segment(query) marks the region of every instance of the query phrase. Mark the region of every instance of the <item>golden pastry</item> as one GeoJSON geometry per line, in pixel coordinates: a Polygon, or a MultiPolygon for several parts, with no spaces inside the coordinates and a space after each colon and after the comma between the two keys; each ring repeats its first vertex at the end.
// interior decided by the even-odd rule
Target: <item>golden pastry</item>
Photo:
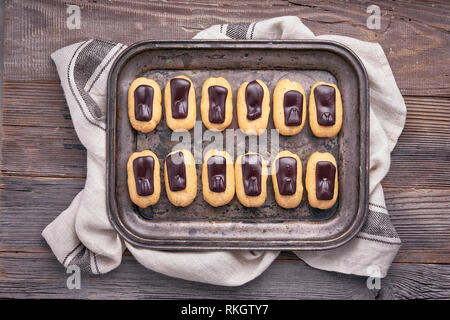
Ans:
{"type": "Polygon", "coordinates": [[[208,151],[205,155],[202,167],[202,186],[203,196],[206,202],[215,207],[222,206],[228,203],[233,199],[235,192],[235,177],[233,161],[230,155],[225,151],[220,151],[213,149],[208,151]]]}
{"type": "Polygon", "coordinates": [[[249,153],[240,156],[236,159],[235,168],[236,191],[237,197],[241,204],[247,207],[258,207],[264,204],[267,196],[267,163],[258,153],[249,153]]]}
{"type": "Polygon", "coordinates": [[[165,88],[165,105],[166,121],[169,128],[174,131],[180,129],[189,130],[194,127],[196,119],[196,101],[194,84],[188,77],[181,75],[168,81],[165,88]]]}
{"type": "Polygon", "coordinates": [[[338,194],[338,173],[336,161],[332,154],[315,152],[310,157],[307,164],[305,184],[308,195],[309,204],[314,208],[325,209],[331,208],[335,204],[338,194]]]}
{"type": "Polygon", "coordinates": [[[303,128],[305,124],[307,111],[306,104],[306,96],[303,88],[300,83],[291,81],[287,79],[282,79],[277,84],[274,90],[273,97],[273,118],[275,127],[281,135],[291,136],[299,133],[303,128]]]}
{"type": "Polygon", "coordinates": [[[336,136],[341,129],[342,123],[343,112],[341,95],[339,90],[335,84],[319,82],[312,86],[309,102],[309,119],[311,130],[316,137],[325,138],[330,138],[336,136]]]}
{"type": "Polygon", "coordinates": [[[302,166],[300,158],[295,154],[288,151],[281,151],[276,157],[272,164],[272,180],[276,201],[281,207],[289,209],[297,207],[301,202],[303,193],[302,174],[302,166]]]}
{"type": "Polygon", "coordinates": [[[231,86],[225,78],[221,77],[217,78],[210,78],[205,81],[202,88],[201,107],[201,114],[202,120],[206,128],[213,130],[222,131],[229,126],[232,121],[233,115],[232,92],[231,86]]]}
{"type": "Polygon", "coordinates": [[[131,85],[128,92],[128,112],[131,125],[135,130],[146,133],[153,131],[160,121],[162,112],[161,101],[161,90],[158,84],[154,81],[147,78],[141,77],[134,80],[131,85]]]}
{"type": "Polygon", "coordinates": [[[197,176],[194,158],[191,152],[185,149],[172,152],[166,157],[164,168],[164,179],[166,192],[169,200],[173,205],[183,207],[187,206],[193,202],[197,193],[197,176]]]}
{"type": "Polygon", "coordinates": [[[136,152],[131,155],[127,163],[127,179],[129,194],[131,201],[141,208],[145,208],[155,204],[159,201],[161,189],[160,180],[160,166],[159,161],[155,154],[147,149],[141,152],[136,152]]]}
{"type": "Polygon", "coordinates": [[[244,82],[240,87],[238,91],[237,102],[237,114],[239,126],[242,132],[249,135],[261,135],[267,128],[268,120],[270,112],[270,93],[265,83],[260,80],[254,80],[250,82],[244,82]]]}

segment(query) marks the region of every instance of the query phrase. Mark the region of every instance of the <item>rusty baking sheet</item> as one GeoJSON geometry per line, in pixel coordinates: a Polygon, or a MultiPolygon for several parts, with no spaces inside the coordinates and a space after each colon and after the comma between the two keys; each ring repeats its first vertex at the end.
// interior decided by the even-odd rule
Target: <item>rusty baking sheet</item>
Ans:
{"type": "MultiPolygon", "coordinates": [[[[108,81],[107,138],[107,203],[111,223],[125,240],[137,246],[161,249],[235,249],[276,250],[312,250],[333,248],[342,245],[356,235],[364,222],[368,209],[368,136],[369,132],[368,85],[366,73],[359,59],[348,49],[336,43],[321,41],[155,41],[138,43],[126,49],[114,63],[108,81]],[[127,94],[131,82],[138,77],[145,76],[155,80],[163,91],[167,81],[172,77],[183,74],[191,78],[195,86],[197,102],[197,124],[190,134],[192,145],[188,145],[197,160],[202,158],[202,148],[207,147],[211,139],[201,122],[200,111],[201,88],[206,78],[222,76],[226,78],[232,87],[234,112],[233,122],[228,129],[237,129],[236,102],[237,91],[242,82],[258,78],[266,83],[272,95],[276,83],[283,77],[300,82],[309,96],[311,86],[318,81],[335,82],[341,91],[343,103],[343,126],[338,136],[330,139],[319,139],[314,137],[307,123],[298,135],[290,137],[279,136],[278,142],[280,151],[286,149],[298,154],[302,160],[304,180],[307,159],[313,151],[331,152],[338,162],[339,186],[339,196],[336,205],[329,210],[323,211],[312,208],[308,205],[305,190],[299,207],[287,210],[280,207],[275,202],[271,178],[268,179],[267,200],[261,208],[244,208],[235,197],[226,207],[212,208],[203,200],[200,165],[197,165],[198,191],[196,200],[187,208],[177,208],[169,202],[163,185],[160,201],[154,206],[141,210],[130,201],[128,193],[126,167],[127,160],[131,153],[149,148],[158,156],[162,169],[165,157],[179,142],[179,138],[167,127],[164,116],[155,131],[147,134],[138,133],[130,126],[127,110],[127,94]]],[[[273,122],[271,111],[266,144],[258,141],[259,151],[265,159],[271,161],[276,154],[271,151],[273,122]]],[[[237,141],[236,131],[230,130],[221,135],[229,152],[229,143],[237,141]]],[[[248,143],[243,151],[243,144],[232,149],[234,159],[244,151],[257,151],[248,148],[254,144],[248,143]]]]}

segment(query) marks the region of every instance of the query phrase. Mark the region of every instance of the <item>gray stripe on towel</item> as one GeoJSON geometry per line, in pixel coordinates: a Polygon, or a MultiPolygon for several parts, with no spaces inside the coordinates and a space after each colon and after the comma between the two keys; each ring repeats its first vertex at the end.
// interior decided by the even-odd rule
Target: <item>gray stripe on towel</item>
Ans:
{"type": "Polygon", "coordinates": [[[365,233],[383,237],[388,238],[399,238],[399,237],[387,214],[370,210],[369,209],[368,216],[366,222],[360,231],[365,233]]]}
{"type": "Polygon", "coordinates": [[[74,81],[79,93],[84,101],[92,117],[98,121],[105,121],[105,110],[102,110],[85,90],[85,86],[92,74],[105,58],[110,51],[114,48],[116,44],[108,41],[98,40],[96,39],[91,42],[82,49],[77,58],[74,67],[74,81]]]}
{"type": "Polygon", "coordinates": [[[227,26],[226,33],[227,36],[233,39],[247,39],[247,33],[250,26],[250,23],[244,23],[240,24],[230,24],[227,26]]]}
{"type": "Polygon", "coordinates": [[[92,269],[90,265],[90,250],[85,247],[83,247],[83,249],[70,261],[68,265],[75,265],[79,267],[82,272],[92,273],[92,269]]]}

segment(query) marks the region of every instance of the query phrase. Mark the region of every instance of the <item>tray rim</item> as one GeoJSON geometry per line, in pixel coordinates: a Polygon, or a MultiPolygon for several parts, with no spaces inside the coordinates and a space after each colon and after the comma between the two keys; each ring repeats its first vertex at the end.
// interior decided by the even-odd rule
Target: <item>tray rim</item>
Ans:
{"type": "Polygon", "coordinates": [[[147,40],[134,43],[121,52],[112,65],[107,81],[106,137],[106,205],[108,213],[108,219],[113,227],[125,241],[142,248],[173,250],[299,250],[303,251],[332,249],[343,245],[355,237],[362,227],[368,215],[369,197],[368,191],[369,185],[369,145],[370,120],[369,84],[366,70],[360,59],[351,49],[335,41],[308,39],[304,40],[180,40],[147,40]],[[134,56],[149,49],[236,49],[244,48],[249,49],[301,49],[307,49],[311,49],[328,51],[342,57],[355,69],[359,85],[366,90],[358,90],[366,94],[359,94],[359,104],[361,113],[360,124],[360,165],[359,204],[355,219],[346,231],[332,239],[317,241],[293,240],[284,241],[274,240],[226,240],[227,243],[236,243],[240,246],[223,245],[221,241],[215,240],[208,241],[209,246],[204,245],[205,240],[177,240],[145,239],[145,243],[125,227],[120,219],[116,219],[118,209],[115,196],[115,178],[113,170],[116,146],[115,135],[116,106],[115,101],[118,76],[123,65],[134,56]],[[276,48],[267,48],[272,45],[276,45],[276,48]],[[268,242],[272,245],[260,245],[268,242]],[[164,243],[169,240],[171,244],[164,243]]]}

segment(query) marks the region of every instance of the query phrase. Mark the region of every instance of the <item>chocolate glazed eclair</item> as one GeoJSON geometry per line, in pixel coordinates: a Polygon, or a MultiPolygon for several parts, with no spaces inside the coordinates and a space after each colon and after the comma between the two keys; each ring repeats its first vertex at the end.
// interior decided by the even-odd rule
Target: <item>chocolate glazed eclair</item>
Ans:
{"type": "Polygon", "coordinates": [[[158,84],[153,80],[142,77],[134,80],[130,86],[128,93],[128,112],[131,125],[136,130],[145,133],[153,131],[160,121],[162,113],[161,100],[161,90],[158,84]]]}
{"type": "Polygon", "coordinates": [[[166,158],[164,168],[164,179],[166,192],[169,200],[173,205],[183,207],[187,206],[193,202],[197,194],[197,176],[194,158],[191,152],[185,149],[171,152],[166,158]]]}
{"type": "Polygon", "coordinates": [[[274,90],[273,97],[274,110],[273,111],[273,116],[275,128],[283,135],[290,136],[297,134],[303,129],[306,121],[306,96],[303,88],[300,83],[291,81],[287,79],[282,79],[277,84],[274,90]]]}
{"type": "Polygon", "coordinates": [[[239,127],[243,133],[250,135],[261,135],[267,128],[268,120],[270,112],[270,96],[269,91],[265,83],[260,80],[254,80],[250,82],[244,82],[240,87],[238,91],[237,102],[237,114],[239,127]]]}
{"type": "Polygon", "coordinates": [[[127,163],[127,180],[130,198],[133,203],[142,208],[144,208],[155,204],[159,201],[161,189],[160,180],[160,166],[159,161],[155,154],[147,149],[141,152],[136,152],[131,155],[127,163]]]}
{"type": "Polygon", "coordinates": [[[193,82],[187,76],[180,75],[168,81],[165,88],[165,105],[166,121],[169,128],[174,131],[180,129],[189,130],[194,127],[196,118],[196,105],[195,90],[193,82]]]}
{"type": "Polygon", "coordinates": [[[206,128],[213,130],[222,131],[229,126],[232,121],[233,115],[232,93],[231,86],[225,78],[221,77],[217,78],[210,78],[205,81],[202,88],[201,107],[201,114],[202,120],[206,128]]]}
{"type": "Polygon", "coordinates": [[[310,205],[315,208],[322,209],[329,209],[335,204],[338,194],[338,173],[336,161],[332,154],[315,152],[310,157],[307,164],[305,184],[308,195],[308,200],[310,205]]]}
{"type": "Polygon", "coordinates": [[[309,118],[311,130],[316,137],[325,138],[330,138],[336,136],[340,131],[342,124],[343,111],[341,95],[339,90],[335,84],[319,82],[312,86],[309,102],[309,118]]]}
{"type": "Polygon", "coordinates": [[[222,206],[228,203],[233,199],[235,192],[235,177],[233,161],[230,155],[225,151],[220,151],[213,149],[205,153],[202,169],[202,186],[203,196],[206,202],[207,202],[214,207],[222,206]]]}
{"type": "Polygon", "coordinates": [[[240,156],[236,159],[235,168],[236,190],[237,198],[241,204],[247,207],[258,207],[264,204],[267,196],[267,163],[258,153],[249,153],[240,156]]]}
{"type": "Polygon", "coordinates": [[[281,151],[276,157],[272,164],[272,180],[276,202],[282,207],[288,209],[297,207],[301,202],[303,193],[302,174],[302,166],[300,158],[295,154],[288,151],[281,151]]]}

